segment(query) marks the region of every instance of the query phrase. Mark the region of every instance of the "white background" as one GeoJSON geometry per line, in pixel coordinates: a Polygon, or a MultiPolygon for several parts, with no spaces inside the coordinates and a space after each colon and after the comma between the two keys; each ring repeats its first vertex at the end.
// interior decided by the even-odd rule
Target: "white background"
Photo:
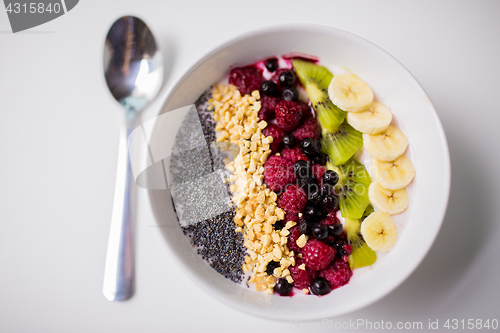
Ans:
{"type": "Polygon", "coordinates": [[[85,0],[61,18],[24,32],[12,34],[4,7],[0,11],[0,332],[211,332],[298,331],[289,323],[263,320],[240,313],[215,301],[184,276],[176,266],[154,219],[145,190],[139,190],[137,233],[137,292],[129,302],[109,303],[102,295],[102,279],[113,196],[121,108],[111,97],[104,83],[102,68],[102,48],[107,31],[115,19],[125,14],[134,14],[144,18],[154,32],[166,58],[166,82],[158,98],[142,119],[152,118],[158,111],[161,98],[174,80],[203,53],[232,37],[250,29],[277,23],[304,22],[321,24],[349,31],[373,42],[392,54],[410,70],[430,96],[443,123],[451,152],[452,180],[449,208],[439,236],[427,257],[410,278],[385,298],[357,312],[332,320],[333,325],[359,319],[375,322],[422,321],[426,327],[429,320],[438,320],[441,328],[446,319],[500,319],[500,225],[500,161],[499,157],[500,121],[500,1],[216,1],[107,1],[85,0]]]}

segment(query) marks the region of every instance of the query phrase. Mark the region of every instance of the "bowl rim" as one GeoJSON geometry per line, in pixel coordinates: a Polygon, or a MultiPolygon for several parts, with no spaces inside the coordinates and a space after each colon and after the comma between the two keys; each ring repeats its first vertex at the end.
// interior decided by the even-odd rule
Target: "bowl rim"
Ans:
{"type": "MultiPolygon", "coordinates": [[[[429,96],[411,72],[398,60],[388,52],[372,42],[355,34],[334,27],[316,24],[304,23],[286,23],[268,25],[254,28],[227,39],[204,52],[192,65],[187,68],[175,79],[162,97],[163,101],[157,115],[161,115],[179,87],[191,73],[211,57],[231,45],[240,41],[257,35],[294,30],[320,31],[324,33],[334,33],[346,38],[359,42],[375,51],[383,54],[394,65],[404,72],[428,102],[428,106],[439,130],[439,136],[445,153],[442,157],[444,175],[443,184],[443,198],[438,198],[444,202],[435,213],[436,219],[439,223],[427,240],[426,244],[420,247],[419,256],[414,258],[413,266],[401,273],[398,280],[389,287],[358,304],[334,313],[327,318],[341,316],[358,310],[376,302],[386,296],[400,286],[420,265],[432,247],[442,226],[448,206],[451,182],[451,172],[449,148],[444,129],[434,106],[429,96]]],[[[199,288],[227,306],[233,306],[241,311],[246,308],[246,313],[269,319],[284,321],[293,319],[278,318],[264,312],[250,311],[244,306],[237,302],[218,295],[214,290],[199,288]]],[[[187,264],[173,253],[174,258],[178,265],[194,282],[199,278],[190,272],[187,264]]],[[[157,223],[159,220],[158,213],[153,204],[153,190],[148,190],[150,204],[157,223]]],[[[309,320],[322,319],[326,317],[319,315],[300,319],[309,320]]],[[[174,253],[173,245],[166,241],[168,248],[174,253]]]]}

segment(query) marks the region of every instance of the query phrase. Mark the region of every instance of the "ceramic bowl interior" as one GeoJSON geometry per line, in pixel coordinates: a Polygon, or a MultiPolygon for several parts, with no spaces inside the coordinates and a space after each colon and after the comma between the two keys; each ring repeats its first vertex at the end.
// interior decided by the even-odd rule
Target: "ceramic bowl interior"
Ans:
{"type": "Polygon", "coordinates": [[[432,104],[425,92],[413,76],[395,59],[377,46],[355,35],[329,27],[297,24],[267,28],[245,34],[228,42],[205,55],[174,83],[166,97],[161,113],[167,112],[194,103],[207,88],[224,77],[231,66],[246,65],[273,55],[300,52],[318,56],[322,62],[348,68],[369,84],[378,99],[386,103],[397,117],[400,126],[406,134],[411,147],[409,151],[416,170],[416,176],[412,184],[410,208],[403,217],[404,228],[395,247],[369,270],[360,276],[355,275],[350,283],[323,297],[302,296],[298,297],[280,297],[246,289],[222,277],[199,257],[182,232],[175,215],[168,190],[150,190],[151,204],[166,241],[186,273],[204,290],[226,304],[247,313],[276,320],[313,320],[341,315],[361,308],[383,297],[403,282],[420,263],[433,243],[443,220],[449,195],[450,171],[447,143],[441,124],[432,104]]]}

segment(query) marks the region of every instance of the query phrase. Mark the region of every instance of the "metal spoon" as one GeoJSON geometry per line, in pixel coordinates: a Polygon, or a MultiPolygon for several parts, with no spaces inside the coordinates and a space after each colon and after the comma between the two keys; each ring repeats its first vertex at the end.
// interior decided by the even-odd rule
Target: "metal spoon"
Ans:
{"type": "Polygon", "coordinates": [[[119,147],[117,175],[113,208],[104,276],[103,292],[105,297],[111,301],[120,301],[128,299],[133,295],[135,282],[134,254],[133,198],[133,181],[127,139],[132,130],[136,127],[136,119],[138,114],[157,94],[163,82],[163,57],[150,30],[141,19],[131,16],[125,16],[117,20],[110,29],[105,42],[104,53],[104,69],[106,81],[110,92],[125,110],[122,127],[119,147]]]}

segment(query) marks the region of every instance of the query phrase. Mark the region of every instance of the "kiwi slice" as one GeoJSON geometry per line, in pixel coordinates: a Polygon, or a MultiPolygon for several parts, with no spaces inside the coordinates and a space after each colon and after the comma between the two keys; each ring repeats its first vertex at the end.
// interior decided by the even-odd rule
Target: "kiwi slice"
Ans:
{"type": "Polygon", "coordinates": [[[325,67],[302,59],[294,59],[290,62],[295,70],[300,81],[304,87],[313,107],[317,113],[318,119],[322,128],[330,132],[334,132],[342,123],[346,117],[346,113],[331,102],[328,95],[328,87],[334,75],[325,67]]]}
{"type": "MultiPolygon", "coordinates": [[[[352,247],[352,253],[349,257],[349,263],[352,270],[363,267],[372,265],[376,261],[377,257],[376,253],[370,248],[362,238],[360,234],[361,223],[363,219],[355,220],[357,219],[345,219],[345,228],[348,240],[352,247]]],[[[367,216],[371,213],[368,213],[369,209],[373,212],[373,208],[370,204],[363,215],[363,216],[367,216]]]]}
{"type": "Polygon", "coordinates": [[[328,132],[324,130],[322,134],[323,139],[323,143],[322,145],[324,152],[328,154],[333,165],[337,166],[342,165],[348,161],[353,156],[363,147],[363,142],[362,133],[356,130],[346,122],[343,122],[335,132],[328,132]]]}
{"type": "Polygon", "coordinates": [[[369,204],[368,189],[371,183],[371,179],[366,169],[362,164],[355,160],[352,159],[342,166],[334,166],[331,162],[327,163],[327,169],[333,170],[337,172],[339,176],[339,180],[335,188],[336,193],[338,194],[340,210],[343,217],[349,219],[361,219],[365,210],[369,204]]]}

